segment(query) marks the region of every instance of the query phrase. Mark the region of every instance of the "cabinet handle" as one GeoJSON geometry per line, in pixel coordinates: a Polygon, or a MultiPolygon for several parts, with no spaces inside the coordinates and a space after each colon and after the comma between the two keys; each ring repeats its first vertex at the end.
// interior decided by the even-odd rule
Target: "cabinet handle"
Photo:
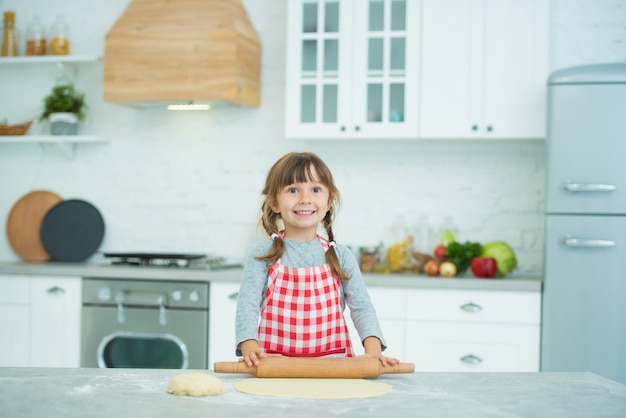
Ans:
{"type": "Polygon", "coordinates": [[[55,295],[60,294],[64,294],[65,292],[66,291],[62,288],[57,286],[50,287],[47,291],[48,294],[53,294],[55,295]]]}
{"type": "Polygon", "coordinates": [[[490,125],[487,126],[487,131],[490,132],[492,132],[493,131],[493,127],[490,125]]]}
{"type": "Polygon", "coordinates": [[[345,126],[341,126],[340,129],[341,132],[345,132],[346,131],[346,127],[345,126]]]}
{"type": "Polygon", "coordinates": [[[461,306],[460,309],[466,312],[479,312],[483,309],[480,305],[470,302],[471,303],[467,303],[461,306]]]}
{"type": "Polygon", "coordinates": [[[616,242],[612,240],[588,239],[585,239],[570,237],[563,239],[564,245],[568,247],[587,247],[604,248],[616,246],[616,242]]]}
{"type": "Polygon", "coordinates": [[[577,183],[573,183],[568,181],[563,185],[563,189],[568,192],[604,192],[615,191],[617,188],[617,186],[612,184],[597,184],[577,183]]]}
{"type": "Polygon", "coordinates": [[[483,360],[479,357],[472,354],[467,355],[460,358],[460,361],[466,364],[474,365],[482,363],[483,360]]]}
{"type": "Polygon", "coordinates": [[[354,131],[358,131],[356,132],[360,131],[360,126],[358,125],[356,125],[354,129],[356,130],[354,131]]]}
{"type": "Polygon", "coordinates": [[[228,299],[233,300],[237,300],[238,298],[238,292],[235,292],[231,294],[228,297],[228,299]]]}
{"type": "Polygon", "coordinates": [[[472,131],[477,131],[478,129],[478,125],[474,124],[473,126],[472,124],[472,131]]]}

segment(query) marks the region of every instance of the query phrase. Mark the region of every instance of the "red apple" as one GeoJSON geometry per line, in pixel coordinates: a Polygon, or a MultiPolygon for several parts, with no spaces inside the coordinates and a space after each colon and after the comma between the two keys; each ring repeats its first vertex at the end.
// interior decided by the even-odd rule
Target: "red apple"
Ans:
{"type": "Polygon", "coordinates": [[[429,276],[438,276],[440,271],[440,266],[438,262],[434,260],[429,260],[425,265],[424,269],[425,273],[429,276]]]}
{"type": "Polygon", "coordinates": [[[471,262],[471,270],[473,274],[477,277],[484,278],[492,278],[496,276],[497,270],[497,263],[495,258],[491,257],[474,257],[471,262]]]}
{"type": "Polygon", "coordinates": [[[434,250],[434,254],[436,258],[440,261],[444,261],[446,258],[445,254],[447,247],[442,244],[438,244],[435,248],[434,250]]]}

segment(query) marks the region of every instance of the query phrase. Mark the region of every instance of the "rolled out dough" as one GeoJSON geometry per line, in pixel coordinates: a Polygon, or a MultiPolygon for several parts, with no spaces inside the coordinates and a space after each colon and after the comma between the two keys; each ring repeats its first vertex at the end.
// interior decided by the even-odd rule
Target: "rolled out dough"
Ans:
{"type": "Polygon", "coordinates": [[[376,397],[384,395],[392,390],[392,386],[385,383],[374,382],[362,379],[304,378],[250,378],[238,382],[234,384],[235,389],[241,392],[254,395],[284,397],[322,399],[337,399],[360,398],[376,397]]]}
{"type": "Polygon", "coordinates": [[[223,384],[221,380],[214,376],[204,373],[189,373],[174,377],[170,381],[167,388],[167,392],[177,395],[199,396],[218,395],[225,393],[227,391],[227,387],[223,384]]]}

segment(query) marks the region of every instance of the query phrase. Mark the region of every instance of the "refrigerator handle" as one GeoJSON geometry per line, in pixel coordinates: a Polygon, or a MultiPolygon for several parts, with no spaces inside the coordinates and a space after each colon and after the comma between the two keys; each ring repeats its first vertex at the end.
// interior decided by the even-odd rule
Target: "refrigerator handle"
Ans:
{"type": "Polygon", "coordinates": [[[603,184],[581,183],[575,183],[568,181],[563,185],[564,189],[569,192],[608,192],[616,190],[618,186],[611,184],[603,184]]]}
{"type": "Polygon", "coordinates": [[[564,245],[568,247],[596,247],[604,248],[616,246],[616,242],[612,240],[588,239],[584,239],[571,237],[567,237],[563,239],[564,245]]]}

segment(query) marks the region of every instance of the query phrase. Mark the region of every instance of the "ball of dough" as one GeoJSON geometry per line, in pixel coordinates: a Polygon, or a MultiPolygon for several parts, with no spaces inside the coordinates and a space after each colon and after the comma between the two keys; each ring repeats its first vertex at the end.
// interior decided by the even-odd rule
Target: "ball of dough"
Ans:
{"type": "Polygon", "coordinates": [[[221,380],[214,376],[204,373],[189,373],[174,377],[170,381],[167,388],[167,392],[172,394],[179,395],[198,396],[219,395],[224,393],[227,391],[227,387],[223,384],[221,380]]]}

